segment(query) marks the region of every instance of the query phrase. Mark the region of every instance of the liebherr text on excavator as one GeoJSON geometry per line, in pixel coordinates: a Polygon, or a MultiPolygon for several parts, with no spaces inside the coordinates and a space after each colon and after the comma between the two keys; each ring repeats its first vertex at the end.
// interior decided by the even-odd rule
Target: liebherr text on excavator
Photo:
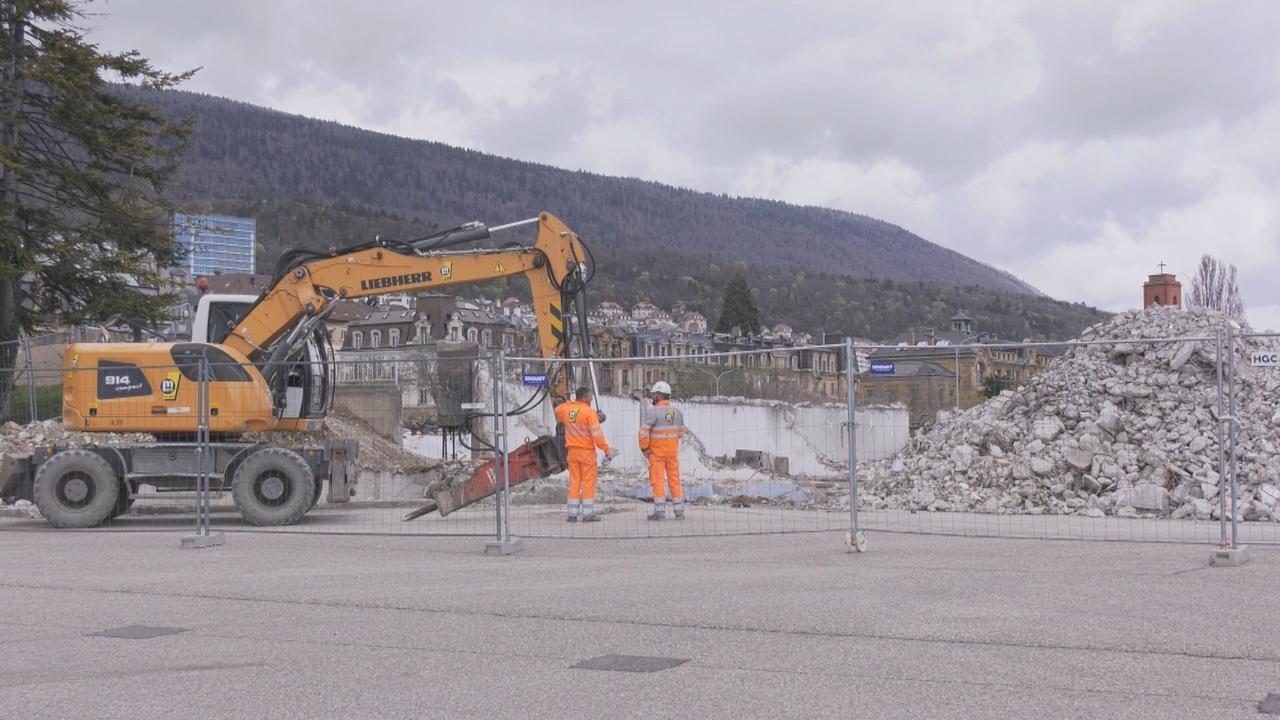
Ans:
{"type": "MultiPolygon", "coordinates": [[[[575,345],[587,354],[585,287],[594,270],[589,249],[559,218],[545,212],[529,220],[493,227],[472,223],[410,241],[378,240],[328,252],[299,249],[283,253],[267,289],[252,303],[200,309],[211,325],[196,334],[207,342],[145,343],[83,343],[67,346],[63,395],[63,422],[67,429],[92,432],[138,432],[154,434],[158,442],[90,448],[39,448],[26,463],[8,468],[0,480],[4,495],[32,498],[49,522],[60,527],[91,527],[126,512],[146,483],[165,498],[195,489],[198,367],[207,367],[207,432],[218,441],[211,444],[214,492],[230,491],[245,520],[262,526],[297,522],[319,499],[327,483],[329,502],[346,502],[354,492],[357,448],[349,441],[330,439],[319,449],[286,448],[237,441],[244,432],[318,430],[331,406],[334,386],[333,353],[324,321],[338,301],[522,276],[529,282],[542,357],[551,360],[569,357],[575,345]],[[498,233],[529,225],[538,227],[534,244],[509,243],[496,248],[453,249],[486,240],[498,233]]],[[[562,471],[563,455],[554,438],[542,437],[508,454],[511,483],[562,471]]],[[[495,492],[493,461],[466,480],[437,493],[425,509],[448,513],[495,492]]],[[[550,363],[546,394],[566,399],[573,380],[567,364],[550,363]]]]}

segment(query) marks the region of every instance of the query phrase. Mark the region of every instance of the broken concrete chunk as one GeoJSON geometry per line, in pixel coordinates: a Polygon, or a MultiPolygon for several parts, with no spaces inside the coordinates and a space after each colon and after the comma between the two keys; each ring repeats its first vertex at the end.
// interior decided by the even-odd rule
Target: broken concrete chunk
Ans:
{"type": "Polygon", "coordinates": [[[1124,397],[1136,399],[1150,397],[1152,393],[1152,389],[1144,384],[1134,383],[1123,386],[1121,393],[1124,397]]]}
{"type": "Polygon", "coordinates": [[[1097,426],[1112,436],[1118,435],[1124,427],[1123,422],[1118,412],[1108,409],[1099,415],[1096,421],[1097,426]]]}
{"type": "Polygon", "coordinates": [[[1189,341],[1181,343],[1173,356],[1170,360],[1170,368],[1176,371],[1180,369],[1190,360],[1195,349],[1195,343],[1189,341]]]}
{"type": "Polygon", "coordinates": [[[1271,508],[1275,508],[1280,502],[1280,487],[1272,484],[1262,485],[1257,494],[1257,499],[1271,508]]]}
{"type": "Polygon", "coordinates": [[[1132,490],[1130,496],[1130,503],[1132,507],[1140,510],[1158,512],[1164,512],[1168,506],[1168,493],[1165,489],[1151,483],[1139,483],[1132,490]]]}
{"type": "Polygon", "coordinates": [[[1093,462],[1094,456],[1091,451],[1081,448],[1069,448],[1064,453],[1064,457],[1068,464],[1078,470],[1083,471],[1091,469],[1093,462]]]}
{"type": "Polygon", "coordinates": [[[1036,419],[1034,427],[1033,434],[1039,440],[1047,443],[1058,437],[1064,429],[1064,425],[1058,417],[1054,417],[1036,419]]]}
{"type": "Polygon", "coordinates": [[[977,453],[973,447],[967,444],[962,444],[953,448],[950,454],[951,461],[955,469],[962,472],[967,471],[972,464],[977,453]]]}

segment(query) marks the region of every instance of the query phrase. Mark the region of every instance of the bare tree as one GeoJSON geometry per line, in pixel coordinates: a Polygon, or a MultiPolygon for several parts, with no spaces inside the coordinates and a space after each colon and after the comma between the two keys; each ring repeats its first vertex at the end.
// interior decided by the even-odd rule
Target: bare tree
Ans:
{"type": "Polygon", "coordinates": [[[1222,262],[1206,253],[1202,256],[1198,270],[1192,281],[1189,307],[1212,309],[1219,311],[1231,318],[1243,322],[1245,318],[1245,308],[1239,294],[1237,282],[1237,268],[1233,265],[1222,262]]]}

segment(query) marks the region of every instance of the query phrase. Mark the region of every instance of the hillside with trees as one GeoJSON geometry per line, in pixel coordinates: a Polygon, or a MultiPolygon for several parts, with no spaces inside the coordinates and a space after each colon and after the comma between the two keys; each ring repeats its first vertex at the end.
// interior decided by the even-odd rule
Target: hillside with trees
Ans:
{"type": "MultiPolygon", "coordinates": [[[[596,298],[629,303],[645,299],[666,307],[680,299],[714,319],[733,268],[746,274],[765,324],[784,322],[798,329],[886,337],[910,326],[939,325],[960,308],[1003,336],[1070,335],[1103,316],[1091,308],[1054,301],[1007,273],[927,241],[893,224],[848,212],[691,191],[645,181],[564,170],[424,141],[405,139],[198,94],[172,91],[144,95],[169,117],[196,117],[190,148],[176,180],[178,201],[194,211],[225,212],[259,219],[259,266],[267,270],[282,250],[294,247],[325,249],[376,236],[407,238],[475,219],[495,224],[521,219],[545,208],[563,217],[593,248],[600,268],[592,290],[596,298]]],[[[517,292],[500,282],[489,287],[490,292],[517,292]]]]}

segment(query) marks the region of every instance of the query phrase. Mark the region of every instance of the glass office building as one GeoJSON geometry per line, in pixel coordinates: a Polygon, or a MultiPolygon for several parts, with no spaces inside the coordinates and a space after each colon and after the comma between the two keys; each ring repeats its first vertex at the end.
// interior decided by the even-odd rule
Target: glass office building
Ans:
{"type": "Polygon", "coordinates": [[[178,265],[188,272],[190,278],[226,273],[253,273],[255,269],[256,220],[222,215],[191,215],[175,212],[173,226],[174,232],[187,254],[178,265]]]}

